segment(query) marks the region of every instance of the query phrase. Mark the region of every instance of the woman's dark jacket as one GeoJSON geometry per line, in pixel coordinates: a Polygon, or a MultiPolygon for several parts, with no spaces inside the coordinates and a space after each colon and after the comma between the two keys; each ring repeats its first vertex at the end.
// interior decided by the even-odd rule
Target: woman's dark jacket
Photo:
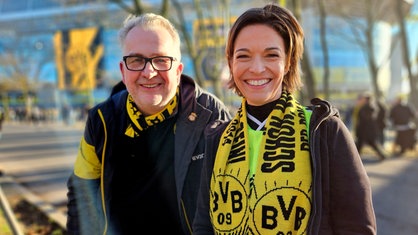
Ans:
{"type": "MultiPolygon", "coordinates": [[[[319,99],[312,99],[312,115],[310,121],[310,143],[313,179],[313,199],[311,215],[306,234],[311,235],[376,235],[376,225],[370,182],[350,132],[339,118],[338,111],[327,102],[319,99]]],[[[201,186],[198,202],[198,207],[193,225],[194,235],[214,234],[210,221],[209,208],[209,195],[210,179],[220,137],[229,122],[225,122],[208,134],[208,140],[201,186]]]]}
{"type": "MultiPolygon", "coordinates": [[[[141,150],[135,147],[135,138],[131,138],[131,143],[121,143],[120,139],[123,139],[129,118],[126,109],[127,91],[123,90],[111,96],[107,100],[91,109],[88,115],[84,135],[86,142],[95,147],[95,153],[101,164],[101,178],[95,179],[82,179],[73,173],[68,181],[68,210],[67,229],[70,234],[103,234],[106,225],[107,234],[118,234],[112,232],[112,216],[108,213],[111,206],[110,185],[113,171],[112,158],[125,157],[120,154],[132,154],[118,146],[125,146],[122,148],[132,148],[135,154],[141,154],[141,150]]],[[[180,86],[180,95],[176,125],[174,145],[174,165],[176,189],[176,193],[181,223],[185,234],[191,234],[191,227],[195,212],[204,151],[204,131],[207,125],[215,120],[229,120],[231,117],[228,110],[221,101],[209,93],[205,92],[189,77],[182,75],[180,86]]],[[[143,167],[150,166],[138,166],[138,171],[143,167]]],[[[158,220],[155,225],[158,225],[158,220]]]]}

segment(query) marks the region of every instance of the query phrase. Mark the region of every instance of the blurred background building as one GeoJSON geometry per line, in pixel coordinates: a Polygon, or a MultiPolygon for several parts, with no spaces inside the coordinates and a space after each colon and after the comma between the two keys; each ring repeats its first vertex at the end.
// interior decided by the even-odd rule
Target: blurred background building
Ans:
{"type": "MultiPolygon", "coordinates": [[[[117,36],[117,30],[128,13],[123,6],[132,6],[133,0],[112,1],[105,0],[0,0],[0,106],[7,109],[23,108],[28,112],[35,106],[39,108],[60,110],[64,107],[83,109],[103,100],[107,97],[112,86],[120,80],[119,63],[121,56],[117,36]]],[[[403,68],[402,55],[398,33],[400,29],[394,10],[401,3],[403,13],[412,12],[406,18],[411,56],[417,57],[417,41],[412,39],[418,37],[418,4],[410,0],[378,0],[379,9],[371,9],[366,3],[374,0],[361,1],[351,0],[302,0],[300,19],[306,34],[306,49],[314,79],[314,88],[319,96],[324,96],[325,89],[329,89],[329,99],[343,108],[354,100],[358,93],[373,90],[373,81],[369,59],[372,52],[377,68],[377,82],[384,98],[390,101],[396,94],[409,92],[407,74],[403,68]],[[327,15],[326,21],[327,61],[325,58],[320,15],[318,8],[319,2],[324,2],[327,15]],[[373,51],[367,51],[367,19],[370,12],[381,12],[373,17],[373,29],[371,30],[373,41],[373,51]],[[329,82],[324,81],[325,64],[329,65],[329,82]]],[[[215,76],[222,80],[228,79],[228,72],[223,59],[223,48],[228,28],[235,17],[250,7],[263,6],[267,1],[256,1],[222,0],[226,7],[213,10],[208,8],[204,9],[203,17],[197,19],[199,15],[191,0],[177,0],[185,18],[185,29],[200,47],[219,48],[215,50],[208,50],[200,63],[204,79],[198,82],[211,90],[216,90],[212,85],[210,71],[218,65],[219,73],[215,76]],[[195,29],[202,26],[212,30],[206,37],[195,29]],[[213,18],[209,20],[211,13],[213,18]]],[[[183,59],[186,74],[196,77],[196,61],[184,48],[183,59]]],[[[141,2],[157,13],[161,1],[150,0],[141,2]]],[[[170,18],[177,18],[179,7],[177,11],[171,10],[170,18]]],[[[237,99],[225,97],[225,101],[233,105],[237,99]]],[[[292,1],[280,0],[276,2],[288,6],[292,1]]]]}

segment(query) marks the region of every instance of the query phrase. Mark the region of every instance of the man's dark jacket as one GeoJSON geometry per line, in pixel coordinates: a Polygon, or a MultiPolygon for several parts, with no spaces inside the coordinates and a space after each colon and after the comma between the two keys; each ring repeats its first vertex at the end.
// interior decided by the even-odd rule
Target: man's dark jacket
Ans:
{"type": "MultiPolygon", "coordinates": [[[[126,110],[127,90],[117,92],[112,90],[113,95],[90,110],[86,124],[84,136],[86,142],[95,147],[95,153],[101,164],[101,177],[97,179],[82,179],[73,173],[68,181],[68,210],[67,229],[70,234],[105,234],[117,234],[113,229],[112,215],[108,214],[110,205],[110,183],[113,171],[112,158],[119,158],[122,152],[126,154],[132,154],[117,146],[122,145],[126,148],[131,148],[139,155],[141,150],[135,149],[135,142],[133,137],[132,143],[120,143],[128,124],[128,115],[126,110]]],[[[176,187],[176,192],[181,223],[185,234],[191,234],[191,227],[195,212],[205,144],[203,132],[207,126],[215,120],[227,120],[231,118],[228,109],[219,99],[202,89],[189,77],[182,75],[180,86],[180,96],[177,115],[174,149],[174,167],[176,187]]]]}

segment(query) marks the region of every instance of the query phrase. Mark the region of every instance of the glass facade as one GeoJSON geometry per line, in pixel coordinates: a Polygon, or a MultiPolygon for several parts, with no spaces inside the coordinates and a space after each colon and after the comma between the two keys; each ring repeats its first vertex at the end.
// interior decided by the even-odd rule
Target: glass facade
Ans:
{"type": "MultiPolygon", "coordinates": [[[[69,102],[76,106],[81,106],[86,103],[93,104],[105,99],[112,85],[120,80],[119,63],[121,57],[119,45],[117,39],[117,30],[127,13],[115,4],[104,0],[0,0],[0,50],[2,54],[0,66],[1,82],[9,82],[17,76],[26,77],[29,83],[35,84],[26,89],[46,106],[55,106],[65,102],[69,102]],[[89,52],[83,52],[85,57],[92,56],[99,45],[103,46],[103,52],[96,73],[97,86],[92,89],[79,90],[59,85],[71,75],[62,75],[57,54],[57,43],[61,42],[62,52],[66,52],[67,43],[71,41],[78,42],[77,37],[85,37],[89,34],[70,37],[75,29],[98,28],[98,34],[88,47],[89,52]],[[41,89],[46,94],[37,95],[41,89]],[[46,89],[45,87],[57,87],[57,89],[46,89]],[[13,64],[12,57],[18,65],[13,64]],[[9,59],[3,55],[10,55],[9,59]]],[[[343,37],[352,33],[339,18],[329,16],[327,20],[327,40],[329,48],[329,64],[331,68],[331,89],[337,93],[343,93],[348,90],[370,90],[370,78],[366,57],[357,44],[350,42],[348,37],[343,37]]],[[[319,29],[318,18],[312,9],[305,9],[303,16],[303,25],[306,32],[306,49],[309,53],[317,82],[317,90],[322,91],[322,68],[324,64],[319,29]]],[[[416,3],[413,8],[415,13],[409,20],[408,28],[411,36],[411,43],[417,36],[416,24],[418,7],[416,3]]],[[[187,53],[183,53],[183,61],[186,65],[184,73],[194,76],[192,62],[187,53]]],[[[193,28],[194,14],[186,14],[188,31],[192,34],[193,28]]],[[[240,14],[242,10],[251,6],[250,0],[246,5],[240,5],[241,8],[233,8],[232,16],[240,14]]],[[[75,62],[83,61],[83,57],[75,52],[71,55],[75,62]]],[[[10,105],[24,104],[20,99],[11,97],[10,105]]],[[[387,28],[383,27],[381,32],[376,32],[376,35],[392,36],[387,34],[387,28]]],[[[14,81],[10,86],[16,85],[15,95],[23,87],[14,81]]],[[[417,50],[417,42],[409,44],[413,52],[417,50]]],[[[147,4],[160,4],[160,1],[146,1],[147,4]]],[[[62,61],[61,66],[66,66],[62,61]]],[[[236,4],[234,0],[230,4],[236,4]]]]}

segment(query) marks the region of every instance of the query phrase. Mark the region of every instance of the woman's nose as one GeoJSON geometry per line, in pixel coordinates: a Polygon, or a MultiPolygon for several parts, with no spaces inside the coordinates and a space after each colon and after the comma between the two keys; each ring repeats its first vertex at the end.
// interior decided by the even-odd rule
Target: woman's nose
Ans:
{"type": "Polygon", "coordinates": [[[256,73],[260,73],[264,71],[265,71],[265,65],[263,60],[261,59],[263,58],[258,57],[254,57],[251,63],[250,67],[250,71],[256,73]]]}

